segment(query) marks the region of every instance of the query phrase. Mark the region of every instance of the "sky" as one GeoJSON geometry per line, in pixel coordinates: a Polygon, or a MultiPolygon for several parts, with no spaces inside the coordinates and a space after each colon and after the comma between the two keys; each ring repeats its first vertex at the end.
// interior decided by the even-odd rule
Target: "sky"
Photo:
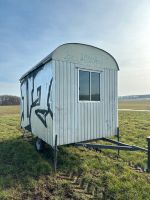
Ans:
{"type": "Polygon", "coordinates": [[[0,95],[5,94],[17,95],[20,96],[20,89],[19,78],[28,70],[36,64],[62,43],[75,42],[90,44],[105,50],[114,56],[119,65],[120,69],[118,76],[119,81],[118,88],[118,93],[121,97],[122,95],[143,94],[150,94],[150,0],[104,0],[54,0],[0,0],[0,95]]]}

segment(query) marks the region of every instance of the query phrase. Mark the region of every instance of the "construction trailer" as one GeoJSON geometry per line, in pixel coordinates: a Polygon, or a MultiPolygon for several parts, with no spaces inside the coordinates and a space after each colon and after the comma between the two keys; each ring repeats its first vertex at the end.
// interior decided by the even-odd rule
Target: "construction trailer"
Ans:
{"type": "Polygon", "coordinates": [[[150,137],[147,138],[148,148],[142,148],[137,146],[133,146],[109,139],[106,137],[117,135],[119,141],[118,116],[117,108],[118,106],[118,96],[117,92],[118,88],[118,72],[119,68],[115,58],[105,51],[94,46],[76,43],[68,43],[60,46],[26,73],[20,78],[21,88],[21,128],[30,132],[37,137],[36,146],[37,150],[41,150],[45,141],[49,145],[54,149],[54,166],[56,171],[57,159],[57,146],[69,144],[74,144],[78,147],[82,146],[83,147],[97,149],[111,149],[115,150],[140,151],[148,153],[147,170],[150,173],[150,137]],[[116,145],[107,145],[90,143],[87,141],[98,140],[100,139],[116,145]]]}
{"type": "Polygon", "coordinates": [[[44,141],[53,147],[55,144],[55,137],[57,134],[57,145],[62,145],[91,140],[104,137],[117,135],[118,117],[117,109],[118,103],[117,97],[118,83],[117,85],[118,80],[117,76],[119,68],[117,62],[110,54],[103,50],[89,45],[74,43],[68,43],[60,46],[26,73],[20,78],[21,86],[21,127],[31,132],[36,136],[44,141]]]}

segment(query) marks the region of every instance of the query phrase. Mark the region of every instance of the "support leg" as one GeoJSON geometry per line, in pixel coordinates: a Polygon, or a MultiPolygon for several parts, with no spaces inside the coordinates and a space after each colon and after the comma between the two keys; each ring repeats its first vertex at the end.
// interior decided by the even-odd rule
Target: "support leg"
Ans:
{"type": "MultiPolygon", "coordinates": [[[[117,127],[117,137],[118,143],[120,140],[120,134],[119,127],[117,127]]],[[[120,154],[120,150],[118,150],[118,158],[120,154]]]]}
{"type": "Polygon", "coordinates": [[[54,170],[56,173],[57,167],[57,135],[55,135],[55,141],[54,154],[54,170]]]}
{"type": "Polygon", "coordinates": [[[150,173],[150,135],[148,138],[147,136],[148,149],[148,153],[147,166],[147,172],[150,173]]]}

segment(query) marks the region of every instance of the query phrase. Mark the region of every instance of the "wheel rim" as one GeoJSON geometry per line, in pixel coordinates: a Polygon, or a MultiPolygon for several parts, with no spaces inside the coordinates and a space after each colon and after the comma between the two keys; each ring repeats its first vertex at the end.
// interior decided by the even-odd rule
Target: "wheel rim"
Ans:
{"type": "Polygon", "coordinates": [[[36,142],[36,147],[38,151],[41,150],[41,142],[38,138],[36,142]]]}

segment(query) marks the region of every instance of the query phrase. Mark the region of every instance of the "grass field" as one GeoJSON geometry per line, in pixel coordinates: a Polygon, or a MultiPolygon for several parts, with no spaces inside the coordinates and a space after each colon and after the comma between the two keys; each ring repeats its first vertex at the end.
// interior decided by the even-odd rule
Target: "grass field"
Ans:
{"type": "Polygon", "coordinates": [[[119,109],[133,109],[137,110],[135,109],[142,110],[150,110],[150,100],[129,100],[127,101],[123,100],[119,100],[119,109]]]}
{"type": "MultiPolygon", "coordinates": [[[[0,199],[12,199],[16,200],[25,199],[64,199],[90,199],[133,200],[150,200],[150,174],[143,172],[146,167],[147,157],[146,153],[136,152],[125,152],[121,151],[118,159],[117,152],[108,150],[104,150],[101,152],[97,152],[93,150],[88,150],[83,148],[79,149],[72,146],[64,147],[59,148],[58,161],[58,170],[56,175],[53,170],[51,149],[47,145],[43,153],[36,153],[34,146],[34,138],[22,138],[22,133],[19,127],[19,120],[18,107],[9,106],[7,107],[0,107],[0,199]]],[[[147,146],[146,137],[150,135],[150,113],[142,112],[121,112],[119,114],[119,120],[121,137],[121,141],[145,147],[147,146]]]]}

